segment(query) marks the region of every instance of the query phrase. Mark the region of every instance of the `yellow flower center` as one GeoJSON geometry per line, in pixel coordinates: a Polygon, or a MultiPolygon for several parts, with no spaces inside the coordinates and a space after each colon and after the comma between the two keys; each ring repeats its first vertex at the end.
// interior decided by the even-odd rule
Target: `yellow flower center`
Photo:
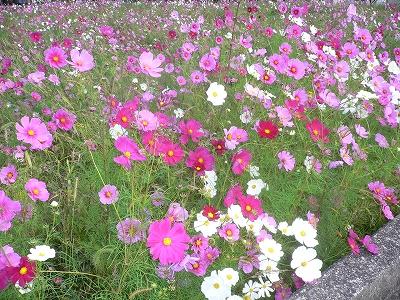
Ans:
{"type": "Polygon", "coordinates": [[[218,94],[215,90],[212,94],[213,97],[217,97],[218,95],[218,94]]]}
{"type": "Polygon", "coordinates": [[[126,116],[123,116],[121,119],[125,124],[127,121],[128,120],[126,116]]]}
{"type": "Polygon", "coordinates": [[[267,134],[271,133],[270,132],[270,130],[269,129],[265,129],[264,133],[265,132],[267,134]]]}
{"type": "Polygon", "coordinates": [[[302,267],[306,267],[308,263],[307,261],[303,261],[301,264],[302,267]]]}
{"type": "Polygon", "coordinates": [[[36,188],[34,189],[33,190],[33,194],[37,196],[39,194],[39,190],[36,188]]]}
{"type": "Polygon", "coordinates": [[[171,238],[167,237],[166,236],[163,240],[163,244],[166,246],[170,246],[172,242],[171,238]]]}
{"type": "Polygon", "coordinates": [[[228,141],[232,140],[232,134],[228,134],[227,136],[227,140],[230,140],[228,141]]]}
{"type": "Polygon", "coordinates": [[[218,283],[214,283],[213,286],[215,289],[219,289],[220,288],[220,284],[218,283]]]}
{"type": "Polygon", "coordinates": [[[54,56],[53,59],[54,62],[58,62],[60,60],[58,56],[54,56]]]}
{"type": "Polygon", "coordinates": [[[11,172],[10,172],[7,174],[7,178],[11,179],[13,177],[13,173],[11,172]]]}
{"type": "Polygon", "coordinates": [[[246,205],[245,208],[246,211],[249,212],[253,209],[252,208],[250,205],[246,205]]]}
{"type": "Polygon", "coordinates": [[[143,126],[147,126],[148,124],[148,122],[144,120],[145,121],[142,121],[143,126]]]}
{"type": "Polygon", "coordinates": [[[274,248],[270,247],[268,249],[269,254],[270,253],[274,253],[275,252],[274,248]]]}
{"type": "Polygon", "coordinates": [[[174,153],[172,150],[169,150],[167,153],[168,156],[171,157],[175,154],[174,153]]]}
{"type": "Polygon", "coordinates": [[[20,275],[24,275],[27,274],[28,270],[26,267],[22,267],[19,272],[20,275]]]}
{"type": "Polygon", "coordinates": [[[304,237],[305,235],[306,237],[306,233],[303,229],[300,233],[300,236],[304,237]]]}
{"type": "Polygon", "coordinates": [[[61,118],[60,121],[60,123],[65,124],[66,120],[65,118],[61,118]]]}
{"type": "Polygon", "coordinates": [[[105,194],[106,197],[109,198],[111,197],[111,192],[107,191],[105,194]]]}
{"type": "Polygon", "coordinates": [[[29,130],[28,131],[28,135],[31,136],[35,135],[35,131],[31,129],[29,130]]]}
{"type": "Polygon", "coordinates": [[[199,158],[198,161],[199,163],[203,163],[204,161],[204,159],[203,158],[199,158]]]}
{"type": "Polygon", "coordinates": [[[124,151],[124,156],[128,158],[132,157],[131,156],[131,152],[127,151],[125,153],[124,151]]]}
{"type": "Polygon", "coordinates": [[[228,229],[226,232],[227,237],[228,236],[232,236],[232,231],[228,229]]]}
{"type": "Polygon", "coordinates": [[[290,71],[293,73],[296,73],[297,69],[295,67],[291,67],[290,71]]]}
{"type": "Polygon", "coordinates": [[[191,130],[190,128],[188,131],[189,134],[192,134],[193,132],[192,128],[191,130]]]}
{"type": "Polygon", "coordinates": [[[313,133],[314,135],[318,135],[319,133],[319,131],[315,129],[314,128],[313,133]]]}
{"type": "Polygon", "coordinates": [[[226,278],[229,280],[232,280],[233,276],[231,274],[227,274],[226,278]]]}
{"type": "Polygon", "coordinates": [[[210,218],[213,218],[214,216],[215,215],[211,212],[210,212],[206,215],[210,218]]]}

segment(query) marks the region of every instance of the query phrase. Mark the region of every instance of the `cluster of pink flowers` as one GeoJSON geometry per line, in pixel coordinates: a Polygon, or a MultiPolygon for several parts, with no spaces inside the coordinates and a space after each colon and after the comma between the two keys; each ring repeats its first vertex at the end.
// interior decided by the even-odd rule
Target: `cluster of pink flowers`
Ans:
{"type": "Polygon", "coordinates": [[[380,204],[381,208],[382,211],[385,217],[390,220],[394,218],[394,217],[389,205],[397,205],[399,202],[396,196],[395,191],[394,189],[390,187],[386,187],[383,183],[379,181],[374,181],[376,182],[371,182],[367,185],[372,194],[375,200],[380,204]]]}

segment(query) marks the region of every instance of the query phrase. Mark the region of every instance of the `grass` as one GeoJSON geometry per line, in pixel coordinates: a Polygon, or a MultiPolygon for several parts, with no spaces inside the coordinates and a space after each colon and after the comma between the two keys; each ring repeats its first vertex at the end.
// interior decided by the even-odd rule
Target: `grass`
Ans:
{"type": "MultiPolygon", "coordinates": [[[[12,187],[2,187],[11,198],[33,205],[33,217],[27,222],[16,222],[11,230],[0,235],[0,245],[11,244],[18,253],[27,253],[30,247],[44,242],[57,250],[57,258],[39,267],[41,271],[32,293],[22,296],[13,288],[0,294],[0,299],[202,299],[199,289],[202,279],[188,273],[178,274],[175,282],[169,283],[158,278],[154,271],[157,264],[151,259],[144,242],[129,246],[123,245],[117,238],[115,226],[119,220],[132,215],[146,224],[165,215],[166,207],[157,208],[152,206],[150,196],[152,192],[160,190],[165,194],[166,202],[179,202],[190,212],[187,229],[204,205],[210,203],[222,209],[222,200],[230,186],[239,181],[244,188],[250,177],[247,173],[238,179],[230,170],[230,153],[218,158],[216,168],[218,176],[217,198],[207,199],[199,193],[200,180],[181,164],[177,169],[166,166],[160,158],[150,157],[146,163],[136,164],[130,172],[126,172],[111,160],[116,154],[102,110],[105,106],[104,99],[112,94],[122,102],[141,92],[137,84],[131,83],[134,76],[123,70],[127,56],[137,52],[136,45],[151,47],[158,41],[166,43],[165,33],[157,29],[158,24],[176,7],[185,23],[204,15],[207,29],[211,29],[215,16],[224,14],[221,5],[205,4],[174,5],[125,3],[103,4],[63,4],[56,10],[39,8],[31,13],[15,9],[0,12],[3,17],[3,28],[0,32],[0,49],[3,55],[12,57],[14,65],[24,74],[31,73],[42,60],[42,48],[32,45],[27,35],[30,31],[48,27],[44,32],[45,39],[61,40],[66,37],[80,38],[83,48],[92,48],[97,67],[91,72],[75,76],[69,75],[64,71],[56,71],[62,82],[58,88],[46,83],[41,86],[27,85],[24,90],[28,96],[34,90],[40,92],[44,99],[33,108],[27,105],[23,97],[10,93],[0,94],[3,105],[0,117],[0,132],[6,145],[17,145],[13,125],[22,116],[40,112],[46,106],[53,108],[64,107],[77,114],[77,123],[72,133],[55,133],[54,148],[41,152],[27,152],[25,161],[17,164],[20,177],[12,187]],[[60,204],[58,208],[52,208],[45,203],[32,203],[24,191],[23,184],[31,177],[39,178],[47,183],[52,199],[60,204]],[[116,206],[104,207],[99,204],[97,193],[105,183],[116,185],[121,193],[116,206]],[[121,47],[113,50],[97,32],[97,27],[104,24],[111,25],[119,32],[121,47]],[[97,150],[91,153],[85,144],[88,139],[97,145],[97,150]],[[42,23],[40,17],[51,20],[49,26],[42,23]],[[24,54],[31,58],[26,64],[22,60],[24,54]],[[63,27],[67,20],[71,20],[70,27],[63,27]],[[84,17],[88,22],[79,22],[78,17],[84,17]],[[53,283],[58,278],[62,278],[62,283],[53,283]],[[75,35],[78,29],[84,35],[75,35]],[[96,85],[103,89],[98,93],[96,85]]],[[[356,161],[353,166],[331,170],[325,169],[320,175],[306,172],[302,162],[306,155],[313,154],[325,165],[333,158],[322,156],[317,146],[308,136],[303,122],[295,121],[296,135],[281,134],[274,142],[258,139],[250,124],[241,126],[250,133],[250,141],[244,146],[253,153],[253,164],[260,167],[260,176],[271,188],[260,195],[265,210],[279,221],[290,221],[311,211],[319,215],[317,253],[327,267],[349,252],[346,240],[347,226],[351,225],[361,234],[371,234],[386,222],[367,189],[367,184],[374,180],[382,180],[388,186],[399,186],[399,179],[392,175],[400,160],[397,148],[383,149],[370,140],[358,140],[361,148],[368,154],[368,161],[356,161]],[[276,154],[282,150],[290,150],[297,160],[296,171],[291,174],[278,170],[276,154]]],[[[200,120],[210,132],[221,132],[223,128],[241,124],[239,115],[245,105],[251,108],[255,119],[266,117],[264,108],[249,98],[242,102],[234,100],[234,93],[243,91],[243,85],[248,81],[255,85],[255,81],[247,77],[241,77],[231,71],[230,75],[238,78],[238,83],[227,86],[228,98],[226,105],[213,108],[206,100],[205,85],[191,88],[191,93],[179,94],[177,106],[183,109],[187,116],[200,120]]],[[[336,111],[323,111],[316,109],[307,114],[310,118],[317,117],[329,128],[360,123],[372,133],[380,132],[390,139],[399,140],[399,130],[382,127],[374,117],[358,120],[336,111]]],[[[237,267],[237,260],[243,253],[243,245],[233,248],[220,241],[214,240],[223,254],[211,268],[237,267]]],[[[277,52],[280,44],[287,40],[278,34],[270,39],[260,35],[254,42],[254,49],[265,47],[269,54],[277,52]]],[[[283,29],[283,22],[273,9],[262,7],[259,14],[261,24],[283,29]]],[[[135,76],[152,87],[177,87],[172,76],[163,76],[158,80],[135,76]]],[[[282,77],[282,81],[267,90],[277,96],[275,103],[283,105],[285,97],[281,87],[293,84],[282,77]]],[[[171,56],[186,38],[181,34],[176,41],[168,42],[166,53],[171,56]]],[[[189,63],[179,64],[185,77],[189,77],[198,60],[193,58],[189,63]]],[[[221,50],[221,65],[227,65],[231,49],[225,42],[221,50]]],[[[201,39],[200,54],[204,54],[213,43],[211,38],[201,39]]],[[[311,78],[305,78],[296,84],[312,93],[311,78]]],[[[343,15],[344,9],[325,7],[320,16],[330,17],[333,10],[343,15]]],[[[338,157],[339,141],[334,137],[328,147],[333,150],[332,157],[338,157]]],[[[317,14],[311,14],[310,23],[323,30],[326,24],[325,20],[313,20],[317,14]]],[[[392,34],[388,33],[384,40],[390,47],[396,46],[392,34]]],[[[240,3],[238,16],[246,16],[246,4],[240,3]]],[[[0,153],[0,166],[6,165],[11,159],[0,153]]],[[[233,37],[239,36],[245,27],[238,23],[233,37]]],[[[277,239],[289,250],[295,247],[294,243],[277,239]]],[[[348,93],[360,90],[359,82],[353,82],[348,93]]],[[[377,17],[388,16],[391,12],[378,9],[377,17]]],[[[295,56],[302,56],[302,51],[292,42],[295,56]]],[[[222,74],[210,76],[210,80],[221,81],[222,74]]],[[[287,256],[282,265],[282,269],[288,268],[290,260],[287,256]]],[[[232,57],[244,51],[233,47],[232,57]]],[[[372,14],[371,9],[365,8],[367,14],[372,14]]],[[[194,149],[194,143],[187,148],[194,149]]],[[[291,274],[284,272],[285,278],[291,274]]]]}

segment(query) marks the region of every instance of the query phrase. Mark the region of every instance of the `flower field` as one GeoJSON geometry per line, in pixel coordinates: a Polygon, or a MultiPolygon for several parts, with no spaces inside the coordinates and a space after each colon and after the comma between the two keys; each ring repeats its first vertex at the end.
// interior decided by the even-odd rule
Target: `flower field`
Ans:
{"type": "Polygon", "coordinates": [[[365,251],[374,256],[380,252],[370,235],[399,212],[398,191],[400,184],[400,6],[358,3],[290,0],[286,1],[188,2],[142,2],[100,1],[58,2],[0,7],[0,299],[206,299],[219,300],[288,299],[297,288],[316,281],[327,267],[345,255],[365,251]]]}

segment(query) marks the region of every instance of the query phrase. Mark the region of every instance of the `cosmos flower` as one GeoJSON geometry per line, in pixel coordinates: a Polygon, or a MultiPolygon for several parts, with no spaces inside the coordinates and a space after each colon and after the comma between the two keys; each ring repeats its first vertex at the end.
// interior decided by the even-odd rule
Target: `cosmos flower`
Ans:
{"type": "Polygon", "coordinates": [[[10,164],[0,169],[0,181],[1,183],[6,185],[10,185],[14,183],[18,177],[18,173],[16,168],[15,165],[12,165],[10,164]]]}
{"type": "Polygon", "coordinates": [[[76,116],[73,114],[62,108],[61,108],[54,113],[53,117],[53,121],[56,123],[57,127],[65,131],[71,131],[73,127],[76,120],[76,116]]]}
{"type": "Polygon", "coordinates": [[[141,227],[141,222],[138,220],[130,218],[126,218],[118,223],[116,226],[118,234],[118,239],[126,244],[131,244],[135,243],[139,241],[144,238],[144,233],[141,227]]]}
{"type": "Polygon", "coordinates": [[[190,238],[186,232],[182,223],[175,223],[172,225],[168,218],[159,221],[155,221],[150,224],[149,231],[146,244],[150,249],[153,260],[158,259],[162,265],[180,262],[185,256],[185,252],[189,247],[190,238]]]}
{"type": "Polygon", "coordinates": [[[28,192],[28,196],[34,201],[38,201],[37,200],[44,202],[48,200],[49,198],[49,193],[47,189],[46,183],[35,178],[31,178],[25,185],[25,190],[28,192]]]}
{"type": "Polygon", "coordinates": [[[144,52],[140,55],[139,59],[139,63],[141,70],[143,73],[156,78],[161,77],[161,74],[160,74],[163,70],[164,69],[159,66],[163,63],[162,62],[158,57],[154,58],[153,54],[150,52],[144,52]]]}
{"type": "Polygon", "coordinates": [[[211,83],[206,93],[207,95],[207,100],[213,104],[215,106],[219,106],[224,104],[227,96],[227,94],[223,85],[216,83],[218,82],[215,82],[211,83]]]}
{"type": "Polygon", "coordinates": [[[109,205],[116,202],[118,199],[119,194],[117,189],[115,186],[111,185],[105,185],[98,193],[100,201],[102,204],[109,205]]]}
{"type": "Polygon", "coordinates": [[[215,160],[213,156],[209,151],[207,148],[201,147],[199,147],[194,150],[189,152],[188,158],[186,162],[186,166],[196,171],[198,175],[204,175],[205,171],[210,171],[214,169],[214,166],[215,160]]]}
{"type": "Polygon", "coordinates": [[[200,138],[204,136],[204,132],[202,128],[202,124],[198,121],[193,119],[191,119],[185,122],[183,121],[182,120],[179,124],[179,128],[181,132],[180,141],[183,144],[187,144],[190,138],[193,142],[199,142],[200,138]]]}
{"type": "Polygon", "coordinates": [[[251,221],[253,221],[257,219],[257,217],[261,215],[263,211],[262,206],[261,200],[255,197],[251,196],[244,196],[239,198],[239,204],[241,208],[243,216],[247,218],[251,221]]]}
{"type": "Polygon", "coordinates": [[[50,147],[52,144],[53,138],[46,126],[39,118],[34,118],[30,119],[27,115],[21,118],[21,124],[17,123],[16,122],[17,138],[18,140],[30,144],[32,150],[43,150],[50,147]]]}
{"type": "Polygon", "coordinates": [[[324,124],[317,119],[313,119],[312,121],[307,123],[305,128],[309,131],[311,139],[315,142],[321,141],[325,143],[329,143],[329,138],[328,136],[330,132],[330,130],[324,126],[324,124]]]}
{"type": "Polygon", "coordinates": [[[262,138],[274,139],[279,135],[278,126],[277,126],[271,121],[259,121],[257,124],[256,128],[258,135],[262,138]]]}
{"type": "Polygon", "coordinates": [[[245,149],[242,149],[233,155],[232,160],[232,170],[235,175],[241,175],[246,169],[250,163],[252,157],[251,152],[245,149]]]}
{"type": "Polygon", "coordinates": [[[290,265],[292,269],[295,269],[295,274],[301,278],[305,282],[310,282],[320,277],[321,277],[322,260],[316,259],[317,253],[314,249],[301,246],[294,250],[292,256],[292,260],[290,265]]]}
{"type": "Polygon", "coordinates": [[[44,51],[45,61],[48,64],[53,68],[59,69],[67,65],[67,55],[63,49],[57,46],[53,46],[44,51]]]}
{"type": "Polygon", "coordinates": [[[32,248],[30,249],[30,253],[27,257],[32,261],[40,261],[42,262],[55,257],[56,252],[55,251],[55,250],[46,245],[39,245],[34,248],[32,248]]]}
{"type": "Polygon", "coordinates": [[[24,287],[34,279],[36,275],[36,264],[33,262],[29,261],[27,257],[22,257],[18,266],[14,267],[7,268],[7,270],[8,276],[10,281],[14,284],[18,283],[20,287],[24,287]]]}
{"type": "Polygon", "coordinates": [[[114,144],[117,150],[119,150],[123,154],[114,158],[114,162],[121,165],[127,169],[131,169],[131,162],[134,161],[142,161],[146,160],[146,157],[141,153],[139,148],[137,144],[131,139],[130,138],[125,136],[121,136],[116,140],[114,144]]]}
{"type": "Polygon", "coordinates": [[[85,72],[90,70],[94,68],[95,66],[94,60],[92,55],[86,50],[81,50],[81,52],[78,51],[80,50],[74,49],[70,52],[71,59],[71,63],[70,63],[74,68],[80,72],[85,72]]]}
{"type": "Polygon", "coordinates": [[[291,153],[287,151],[282,151],[277,154],[279,161],[278,168],[280,169],[284,169],[288,172],[292,171],[294,169],[295,165],[295,159],[291,153]]]}

